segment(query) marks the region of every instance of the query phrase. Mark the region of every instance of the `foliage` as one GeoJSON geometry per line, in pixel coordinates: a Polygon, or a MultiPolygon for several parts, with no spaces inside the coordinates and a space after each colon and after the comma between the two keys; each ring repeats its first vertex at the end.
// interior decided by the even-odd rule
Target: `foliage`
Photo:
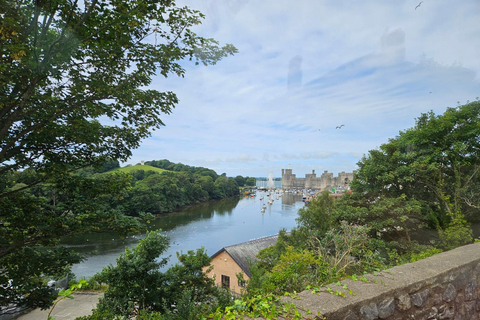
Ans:
{"type": "MultiPolygon", "coordinates": [[[[372,150],[358,164],[360,168],[355,176],[351,186],[354,192],[334,201],[328,193],[323,193],[311,202],[309,206],[300,210],[297,225],[290,233],[281,230],[276,244],[259,252],[257,256],[259,261],[249,267],[252,274],[247,289],[249,299],[259,295],[301,290],[331,283],[348,276],[362,280],[355,275],[425,258],[437,253],[472,242],[472,231],[468,222],[479,217],[480,163],[480,101],[455,108],[449,108],[443,115],[437,116],[430,112],[419,117],[414,128],[408,129],[376,150],[372,150]],[[440,242],[419,243],[414,239],[428,228],[438,228],[440,242]]],[[[226,319],[236,308],[232,307],[225,311],[226,319]]],[[[345,295],[328,287],[327,291],[333,294],[345,295]]]]}
{"type": "MultiPolygon", "coordinates": [[[[79,262],[82,258],[70,249],[56,246],[62,236],[97,230],[111,230],[121,234],[133,232],[142,228],[140,220],[125,216],[118,210],[109,206],[105,199],[113,195],[120,197],[129,180],[123,175],[89,178],[71,174],[54,179],[48,184],[39,184],[26,191],[14,193],[7,197],[0,197],[0,212],[2,212],[0,234],[0,259],[2,267],[0,278],[0,301],[1,305],[15,304],[30,307],[48,308],[56,297],[56,293],[43,282],[44,277],[61,278],[68,273],[71,265],[79,262]]],[[[14,188],[36,173],[28,172],[10,175],[5,181],[7,188],[14,188]]]]}
{"type": "Polygon", "coordinates": [[[218,291],[212,278],[209,278],[204,270],[210,263],[210,258],[202,247],[194,251],[188,251],[187,254],[176,254],[180,263],[171,267],[164,273],[168,283],[167,296],[165,299],[167,305],[177,305],[176,309],[183,308],[187,310],[186,306],[192,306],[195,304],[204,304],[210,301],[213,297],[218,295],[218,291]]]}
{"type": "Polygon", "coordinates": [[[70,275],[69,276],[69,285],[72,286],[81,284],[81,286],[77,288],[77,290],[82,291],[100,291],[102,292],[104,291],[109,287],[104,284],[98,281],[98,276],[97,274],[85,279],[85,278],[81,279],[77,281],[74,274],[70,275]]]}
{"type": "Polygon", "coordinates": [[[293,319],[297,320],[304,319],[313,319],[313,317],[304,317],[294,304],[290,303],[281,302],[278,296],[270,294],[260,295],[261,294],[250,297],[241,299],[236,299],[232,305],[224,308],[219,308],[213,313],[208,316],[207,319],[215,320],[219,320],[223,319],[228,320],[241,319],[245,316],[251,318],[274,319],[293,319]]]}
{"type": "Polygon", "coordinates": [[[252,177],[250,177],[246,179],[246,186],[255,186],[256,184],[256,179],[252,177]]]}
{"type": "Polygon", "coordinates": [[[431,112],[423,114],[417,119],[415,127],[402,132],[395,138],[384,144],[377,150],[373,150],[358,163],[359,169],[355,176],[351,186],[357,192],[361,193],[368,201],[373,202],[379,196],[391,197],[396,198],[403,195],[408,199],[414,199],[420,201],[424,214],[428,216],[432,226],[446,226],[456,212],[462,212],[467,219],[477,219],[480,207],[478,190],[480,179],[480,142],[478,138],[480,134],[480,100],[455,108],[448,108],[444,114],[438,116],[431,112]]]}
{"type": "Polygon", "coordinates": [[[209,176],[202,176],[197,174],[184,171],[178,172],[165,171],[159,174],[154,172],[132,171],[133,181],[133,186],[125,192],[124,199],[116,205],[122,206],[129,215],[138,215],[142,212],[147,212],[153,214],[160,214],[174,211],[180,207],[213,199],[218,199],[238,195],[240,191],[236,182],[233,178],[218,177],[216,182],[209,176]]]}
{"type": "Polygon", "coordinates": [[[250,269],[253,274],[249,282],[249,287],[250,289],[255,286],[253,284],[255,281],[256,276],[254,275],[256,271],[263,272],[260,270],[271,270],[279,262],[280,256],[286,252],[287,247],[291,246],[299,250],[307,248],[303,246],[298,246],[294,241],[295,237],[287,233],[286,229],[281,229],[278,235],[277,242],[273,245],[262,250],[257,254],[258,261],[254,264],[250,265],[250,269]]]}
{"type": "Polygon", "coordinates": [[[214,170],[202,167],[197,167],[181,164],[183,163],[174,163],[168,160],[164,159],[162,160],[158,160],[146,161],[145,164],[148,165],[166,170],[180,172],[180,171],[193,173],[202,176],[211,176],[215,181],[218,177],[218,174],[214,170]]]}
{"type": "Polygon", "coordinates": [[[277,264],[273,267],[271,271],[267,272],[262,287],[263,291],[269,293],[282,294],[286,292],[302,291],[308,284],[316,284],[325,281],[330,275],[329,265],[323,260],[323,256],[307,250],[296,250],[292,247],[288,246],[284,254],[281,255],[277,264]]]}
{"type": "Polygon", "coordinates": [[[118,317],[143,316],[148,319],[147,315],[160,319],[168,318],[177,319],[193,319],[200,313],[210,313],[215,308],[227,305],[230,299],[229,295],[214,286],[214,279],[208,278],[203,269],[209,265],[210,259],[203,248],[183,254],[177,254],[179,262],[164,272],[160,270],[167,262],[168,258],[160,258],[168,246],[168,239],[158,231],[148,233],[134,249],[127,249],[117,260],[116,266],[109,266],[96,276],[96,280],[107,284],[108,288],[93,314],[89,319],[99,319],[112,316],[118,317]]]}
{"type": "Polygon", "coordinates": [[[233,178],[228,178],[224,176],[220,176],[215,180],[214,185],[214,193],[213,198],[216,199],[224,198],[229,196],[238,195],[239,193],[239,189],[236,180],[233,178]]]}
{"type": "MultiPolygon", "coordinates": [[[[316,236],[314,232],[308,232],[308,237],[302,236],[305,242],[302,249],[292,245],[300,236],[293,234],[286,234],[284,230],[280,235],[277,244],[261,251],[258,255],[259,261],[249,268],[252,274],[247,289],[249,296],[267,293],[281,294],[285,292],[301,291],[308,286],[316,286],[331,283],[347,275],[364,270],[373,270],[385,267],[385,260],[382,256],[382,252],[378,250],[382,244],[368,236],[369,231],[368,227],[355,225],[342,221],[324,233],[317,233],[321,236],[316,236]]],[[[303,233],[300,228],[294,232],[303,233]]]]}
{"type": "Polygon", "coordinates": [[[243,187],[244,186],[246,182],[246,178],[243,177],[239,175],[238,174],[235,178],[235,182],[236,181],[238,186],[241,187],[243,187]]]}
{"type": "Polygon", "coordinates": [[[445,229],[440,231],[440,244],[443,249],[448,250],[473,242],[472,230],[467,222],[461,214],[457,214],[451,221],[445,229]]]}
{"type": "Polygon", "coordinates": [[[436,248],[431,248],[419,253],[412,253],[411,257],[410,262],[413,262],[424,259],[439,253],[444,252],[440,249],[436,248]]]}
{"type": "Polygon", "coordinates": [[[117,206],[121,206],[130,215],[136,216],[143,212],[147,212],[153,214],[159,214],[171,212],[183,206],[196,203],[238,195],[240,191],[236,182],[237,178],[228,178],[222,175],[218,176],[213,170],[200,167],[187,166],[180,163],[174,163],[167,160],[151,161],[147,161],[145,165],[120,168],[112,172],[125,171],[130,173],[132,177],[132,187],[125,192],[124,197],[121,202],[110,201],[117,206]],[[149,169],[144,171],[142,168],[149,169]]]}
{"type": "Polygon", "coordinates": [[[347,221],[354,224],[368,226],[370,236],[388,241],[403,241],[409,245],[413,245],[411,237],[411,233],[418,233],[421,229],[426,227],[428,218],[422,209],[422,202],[411,198],[409,199],[403,194],[397,197],[390,197],[383,195],[376,198],[374,202],[370,202],[360,194],[345,194],[342,198],[337,201],[335,208],[332,212],[332,219],[343,221],[347,221]]]}
{"type": "Polygon", "coordinates": [[[127,317],[136,310],[159,311],[163,309],[163,299],[166,295],[165,285],[166,281],[164,274],[158,270],[168,262],[166,258],[156,260],[168,247],[168,241],[166,237],[157,232],[148,232],[145,238],[141,240],[134,249],[127,248],[124,254],[120,255],[116,262],[116,266],[110,265],[102,270],[98,276],[98,280],[108,285],[108,289],[105,293],[98,306],[99,311],[109,310],[113,313],[127,317]]]}
{"type": "Polygon", "coordinates": [[[107,161],[102,164],[101,167],[95,172],[101,173],[120,168],[120,164],[118,160],[110,160],[112,161],[107,161]]]}
{"type": "Polygon", "coordinates": [[[29,167],[46,173],[62,164],[66,166],[80,166],[93,163],[103,163],[107,160],[126,159],[143,138],[148,136],[150,130],[162,126],[161,114],[169,114],[178,100],[174,93],[145,89],[157,73],[166,77],[171,74],[183,76],[185,71],[178,61],[185,59],[195,60],[206,64],[214,64],[223,57],[237,51],[232,45],[219,46],[215,40],[197,36],[190,28],[202,22],[203,14],[187,7],[177,7],[174,1],[149,0],[133,2],[111,0],[82,2],[58,1],[26,1],[19,5],[18,1],[2,0],[2,53],[0,63],[1,110],[0,115],[0,161],[3,165],[2,172],[29,167]],[[100,122],[101,116],[113,120],[113,125],[105,125],[100,122]]]}
{"type": "Polygon", "coordinates": [[[322,235],[331,227],[333,223],[332,218],[332,211],[334,207],[333,200],[328,191],[325,191],[320,195],[314,198],[307,207],[301,208],[298,212],[299,217],[296,219],[297,223],[297,228],[302,229],[305,233],[310,231],[318,235],[322,235]]]}
{"type": "Polygon", "coordinates": [[[368,269],[372,269],[379,266],[381,259],[378,251],[372,251],[372,246],[368,235],[369,227],[350,224],[345,221],[341,221],[338,226],[332,229],[320,238],[314,236],[310,239],[312,251],[323,257],[324,261],[329,265],[331,271],[327,280],[332,281],[338,278],[356,271],[368,269]]]}
{"type": "MultiPolygon", "coordinates": [[[[128,166],[116,168],[112,169],[115,171],[111,171],[108,173],[112,173],[117,171],[129,173],[133,175],[137,172],[144,172],[144,174],[147,172],[152,171],[156,173],[161,173],[165,171],[166,170],[162,169],[148,165],[144,164],[146,165],[140,165],[128,166]]],[[[143,178],[138,178],[135,180],[142,180],[146,177],[141,177],[143,178]]]]}
{"type": "Polygon", "coordinates": [[[202,22],[203,14],[187,7],[178,7],[174,1],[147,0],[135,1],[101,0],[84,1],[50,0],[42,1],[0,0],[0,167],[0,261],[2,268],[0,276],[0,305],[13,303],[29,307],[49,308],[56,294],[42,283],[41,277],[68,271],[68,266],[80,260],[79,256],[67,250],[53,247],[63,235],[108,228],[128,232],[139,228],[139,221],[125,216],[121,206],[110,206],[109,201],[119,201],[128,185],[128,178],[121,174],[104,178],[92,176],[87,168],[94,166],[94,171],[102,171],[115,166],[118,160],[126,160],[143,139],[149,136],[151,131],[162,126],[161,116],[171,112],[178,100],[174,92],[162,92],[147,88],[156,74],[184,76],[185,70],[179,62],[186,59],[209,65],[237,51],[232,45],[220,46],[215,40],[197,36],[190,28],[202,22]]]}

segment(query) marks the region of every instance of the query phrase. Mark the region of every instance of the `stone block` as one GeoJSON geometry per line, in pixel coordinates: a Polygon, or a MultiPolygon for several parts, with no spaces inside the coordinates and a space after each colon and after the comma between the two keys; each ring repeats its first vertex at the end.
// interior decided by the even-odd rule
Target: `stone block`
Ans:
{"type": "Polygon", "coordinates": [[[453,280],[452,283],[456,288],[463,288],[466,286],[470,279],[469,275],[467,273],[461,272],[458,270],[459,273],[455,275],[453,280]]]}
{"type": "Polygon", "coordinates": [[[476,291],[477,287],[477,283],[475,279],[473,279],[473,280],[469,282],[465,288],[465,301],[471,301],[476,299],[477,297],[477,293],[476,291]]]}
{"type": "Polygon", "coordinates": [[[429,290],[428,288],[424,290],[413,294],[411,294],[411,299],[413,304],[417,307],[421,307],[425,305],[428,299],[429,294],[429,290]]]}
{"type": "Polygon", "coordinates": [[[371,303],[367,305],[360,308],[360,315],[362,320],[373,320],[378,318],[379,314],[379,312],[376,304],[375,303],[371,303]]]}
{"type": "MultiPolygon", "coordinates": [[[[397,297],[397,306],[398,310],[403,311],[409,310],[411,307],[411,300],[410,295],[406,294],[404,294],[397,297]]],[[[480,305],[480,300],[479,302],[479,307],[480,305]]]]}
{"type": "Polygon", "coordinates": [[[381,319],[386,319],[394,313],[395,309],[395,303],[393,298],[389,299],[387,299],[383,301],[378,304],[378,313],[379,313],[378,317],[381,319]]]}
{"type": "Polygon", "coordinates": [[[449,283],[446,288],[443,296],[443,300],[447,302],[451,302],[452,301],[456,298],[457,294],[457,291],[455,287],[452,283],[449,283]]]}
{"type": "Polygon", "coordinates": [[[474,315],[476,310],[475,309],[475,301],[468,301],[470,302],[465,302],[464,305],[465,315],[467,319],[469,319],[474,315]]]}

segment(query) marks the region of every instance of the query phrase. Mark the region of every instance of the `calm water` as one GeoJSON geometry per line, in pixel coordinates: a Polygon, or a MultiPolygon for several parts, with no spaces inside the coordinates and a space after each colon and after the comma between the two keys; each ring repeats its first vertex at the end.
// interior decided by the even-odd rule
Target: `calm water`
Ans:
{"type": "MultiPolygon", "coordinates": [[[[161,229],[170,240],[170,247],[163,256],[170,256],[169,265],[177,263],[176,252],[194,250],[203,246],[206,250],[208,255],[212,255],[223,247],[251,240],[257,238],[276,234],[282,228],[289,230],[296,225],[295,219],[299,208],[303,207],[302,196],[289,193],[281,195],[273,195],[274,203],[268,206],[267,192],[257,192],[256,197],[235,198],[201,204],[189,207],[182,211],[159,217],[152,223],[152,230],[161,229]],[[260,212],[264,203],[267,207],[264,214],[260,212]]],[[[110,264],[114,265],[117,258],[126,248],[135,246],[143,235],[121,239],[115,235],[103,233],[104,234],[90,234],[72,237],[64,241],[65,245],[76,248],[80,252],[86,254],[96,253],[80,264],[74,266],[72,270],[78,278],[89,277],[99,272],[106,266],[110,264]]]]}

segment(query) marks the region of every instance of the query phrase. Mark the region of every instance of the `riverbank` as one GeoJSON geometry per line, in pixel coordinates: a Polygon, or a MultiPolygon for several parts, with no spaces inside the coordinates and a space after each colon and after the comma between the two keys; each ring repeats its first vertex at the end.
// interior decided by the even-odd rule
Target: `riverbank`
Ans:
{"type": "MultiPolygon", "coordinates": [[[[162,256],[170,258],[163,271],[179,262],[175,254],[204,247],[209,256],[226,246],[276,234],[282,229],[289,230],[296,225],[298,210],[304,206],[301,195],[288,193],[268,206],[265,194],[258,192],[255,197],[238,197],[219,200],[190,206],[181,211],[157,217],[149,223],[149,230],[156,230],[161,229],[170,240],[170,245],[162,256]],[[264,213],[261,212],[263,205],[267,207],[264,213]]],[[[128,248],[133,248],[144,235],[138,235],[133,237],[121,238],[109,233],[94,233],[73,236],[62,242],[66,247],[70,247],[87,256],[87,259],[72,267],[72,271],[76,276],[77,280],[88,278],[101,271],[110,264],[115,265],[118,257],[128,248]],[[97,251],[96,255],[90,254],[97,251]]]]}
{"type": "MultiPolygon", "coordinates": [[[[58,302],[51,315],[56,320],[73,320],[79,317],[92,314],[92,309],[96,308],[96,306],[100,298],[104,296],[102,292],[77,292],[72,295],[73,299],[64,299],[58,302]]],[[[16,318],[18,320],[35,320],[46,319],[50,310],[45,310],[35,309],[16,318]]]]}

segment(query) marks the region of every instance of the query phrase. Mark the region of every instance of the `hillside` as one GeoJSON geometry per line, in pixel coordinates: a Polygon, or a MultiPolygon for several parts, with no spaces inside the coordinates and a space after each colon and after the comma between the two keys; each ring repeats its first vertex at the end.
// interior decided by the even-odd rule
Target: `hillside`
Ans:
{"type": "Polygon", "coordinates": [[[117,171],[118,171],[130,173],[133,171],[138,170],[150,171],[149,170],[161,173],[168,170],[166,170],[148,165],[142,165],[138,164],[138,165],[122,167],[113,169],[109,171],[107,171],[107,173],[111,173],[117,171]]]}

